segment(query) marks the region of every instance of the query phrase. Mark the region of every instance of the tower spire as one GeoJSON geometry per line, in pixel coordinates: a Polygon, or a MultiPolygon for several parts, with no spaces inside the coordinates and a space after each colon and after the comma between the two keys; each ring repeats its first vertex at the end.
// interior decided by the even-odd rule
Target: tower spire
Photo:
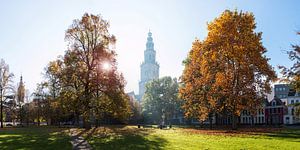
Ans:
{"type": "Polygon", "coordinates": [[[140,100],[143,96],[145,91],[145,87],[146,83],[154,79],[160,78],[159,77],[159,66],[157,62],[156,61],[156,52],[154,49],[154,44],[151,31],[149,30],[146,45],[146,49],[144,52],[144,61],[141,65],[141,76],[139,84],[139,98],[140,100]]]}

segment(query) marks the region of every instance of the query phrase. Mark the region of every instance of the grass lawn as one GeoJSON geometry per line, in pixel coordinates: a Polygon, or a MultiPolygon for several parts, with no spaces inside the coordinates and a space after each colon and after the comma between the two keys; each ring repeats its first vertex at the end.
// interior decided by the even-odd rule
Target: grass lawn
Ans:
{"type": "MultiPolygon", "coordinates": [[[[210,149],[260,149],[300,150],[300,129],[258,128],[244,128],[237,131],[225,130],[203,130],[184,128],[175,128],[162,130],[158,129],[139,129],[135,126],[106,126],[104,127],[94,128],[90,130],[77,129],[78,133],[86,138],[93,148],[93,149],[116,150],[120,149],[129,150],[169,149],[174,150],[180,150],[185,149],[189,150],[210,149]]],[[[0,150],[5,149],[50,149],[63,150],[72,149],[70,142],[70,137],[66,135],[70,131],[62,128],[48,127],[34,127],[30,128],[10,128],[0,129],[0,150]]]]}
{"type": "Polygon", "coordinates": [[[10,149],[12,150],[19,149],[26,150],[39,149],[43,150],[47,149],[52,150],[54,149],[59,150],[68,149],[72,149],[72,147],[70,141],[70,137],[65,134],[62,129],[57,128],[53,127],[31,127],[29,128],[8,128],[0,129],[0,150],[10,149]]]}
{"type": "Polygon", "coordinates": [[[210,149],[276,149],[300,150],[300,130],[292,129],[269,129],[265,128],[257,129],[241,129],[237,131],[217,130],[207,131],[209,130],[186,129],[178,128],[166,130],[152,129],[141,129],[131,126],[127,126],[119,127],[112,126],[103,128],[93,129],[83,134],[85,137],[89,137],[88,140],[93,149],[105,149],[109,150],[116,149],[128,149],[132,150],[137,149],[137,150],[144,149],[165,149],[180,150],[185,149],[189,150],[210,149]]]}

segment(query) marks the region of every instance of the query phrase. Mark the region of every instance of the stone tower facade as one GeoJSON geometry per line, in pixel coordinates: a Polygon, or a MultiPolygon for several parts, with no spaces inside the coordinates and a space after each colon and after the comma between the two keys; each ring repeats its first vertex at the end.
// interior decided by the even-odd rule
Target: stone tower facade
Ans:
{"type": "Polygon", "coordinates": [[[158,79],[159,77],[159,65],[156,61],[156,52],[154,49],[154,45],[152,35],[153,34],[149,31],[147,39],[146,48],[146,49],[144,52],[144,61],[141,65],[141,70],[139,86],[139,99],[141,100],[144,94],[146,89],[145,87],[146,83],[154,79],[158,79]]]}

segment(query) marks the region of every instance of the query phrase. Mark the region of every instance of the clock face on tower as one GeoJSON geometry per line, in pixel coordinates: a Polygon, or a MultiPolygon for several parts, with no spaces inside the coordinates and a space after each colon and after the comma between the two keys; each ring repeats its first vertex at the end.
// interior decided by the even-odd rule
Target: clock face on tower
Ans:
{"type": "Polygon", "coordinates": [[[144,52],[144,60],[140,67],[141,67],[140,79],[139,86],[139,95],[140,99],[141,99],[145,92],[145,87],[146,83],[154,79],[160,78],[159,77],[159,65],[156,61],[156,52],[154,49],[154,45],[152,35],[153,34],[149,31],[147,39],[146,48],[146,49],[144,52]]]}

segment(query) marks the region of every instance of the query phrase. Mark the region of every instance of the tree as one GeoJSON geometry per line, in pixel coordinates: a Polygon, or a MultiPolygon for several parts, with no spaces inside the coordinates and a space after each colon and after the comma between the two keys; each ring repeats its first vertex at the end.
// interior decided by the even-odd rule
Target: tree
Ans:
{"type": "Polygon", "coordinates": [[[59,126],[63,115],[63,108],[59,100],[60,93],[62,89],[62,82],[61,84],[62,78],[61,80],[62,72],[62,67],[63,63],[59,58],[58,60],[52,61],[45,67],[44,72],[45,70],[44,76],[46,80],[45,83],[45,88],[47,88],[47,104],[49,108],[47,111],[48,117],[48,123],[53,125],[54,124],[58,124],[59,126]]]}
{"type": "Polygon", "coordinates": [[[13,81],[12,80],[14,76],[13,74],[9,72],[9,67],[2,58],[0,61],[0,94],[1,110],[0,121],[1,119],[1,128],[3,128],[3,104],[6,99],[5,95],[6,96],[8,96],[9,92],[13,91],[13,87],[12,85],[13,81]]]}
{"type": "Polygon", "coordinates": [[[105,70],[97,68],[105,63],[111,64],[114,68],[115,58],[114,60],[115,52],[110,49],[110,47],[115,41],[115,37],[109,34],[108,29],[109,25],[107,21],[103,20],[101,16],[90,15],[86,13],[80,20],[78,19],[74,20],[72,25],[67,29],[65,39],[69,42],[70,46],[70,51],[75,53],[79,64],[81,67],[75,71],[80,75],[79,80],[83,86],[83,91],[81,99],[83,112],[84,121],[87,128],[90,126],[88,117],[89,118],[91,114],[91,108],[92,96],[94,91],[99,89],[95,88],[95,85],[93,81],[99,81],[101,77],[105,77],[104,71],[107,71],[105,70]],[[99,74],[103,74],[104,76],[99,76],[99,74]]]}
{"type": "Polygon", "coordinates": [[[135,99],[136,98],[130,97],[130,109],[132,112],[132,114],[130,118],[129,123],[134,124],[138,124],[143,123],[142,108],[140,102],[135,99]]]}
{"type": "Polygon", "coordinates": [[[181,102],[178,97],[178,85],[177,80],[176,78],[172,79],[171,77],[164,77],[159,79],[155,79],[151,81],[146,84],[146,90],[142,100],[143,112],[146,116],[150,117],[151,120],[157,123],[159,122],[163,122],[164,120],[162,119],[169,120],[170,123],[171,121],[171,117],[177,113],[181,112],[180,111],[181,102]],[[161,118],[164,114],[166,118],[161,118]]]}
{"type": "MultiPolygon", "coordinates": [[[[293,67],[288,68],[284,66],[279,66],[279,69],[281,69],[281,72],[283,76],[283,80],[289,82],[293,88],[294,89],[298,92],[300,91],[300,45],[292,45],[293,50],[291,51],[287,51],[288,56],[289,54],[289,59],[295,63],[291,66],[293,67]]],[[[299,35],[300,35],[300,32],[296,33],[299,35]]]]}
{"type": "Polygon", "coordinates": [[[210,89],[212,88],[211,83],[214,82],[214,76],[209,74],[209,66],[204,66],[204,63],[208,63],[203,55],[204,53],[203,45],[200,40],[196,39],[189,54],[187,58],[183,63],[186,66],[181,77],[181,81],[182,85],[179,90],[180,96],[184,101],[183,106],[184,111],[185,109],[185,116],[189,118],[197,118],[201,122],[206,121],[204,120],[209,119],[210,123],[210,128],[212,128],[212,116],[218,108],[217,103],[217,95],[210,89]],[[206,76],[203,75],[206,74],[206,76]]]}
{"type": "Polygon", "coordinates": [[[49,121],[51,117],[51,104],[49,100],[49,96],[47,90],[47,83],[45,82],[40,82],[42,83],[38,83],[36,88],[33,94],[34,98],[33,99],[34,108],[35,106],[34,113],[36,115],[34,115],[38,122],[38,126],[40,125],[40,121],[43,120],[45,120],[49,126],[49,121]]]}
{"type": "MultiPolygon", "coordinates": [[[[293,50],[291,51],[287,51],[288,56],[289,54],[289,59],[295,63],[291,66],[293,67],[288,68],[284,66],[279,66],[279,69],[281,69],[281,72],[283,76],[282,79],[283,81],[287,81],[291,86],[292,88],[296,90],[296,92],[300,92],[300,45],[292,45],[293,50]]],[[[296,115],[300,117],[300,104],[295,104],[294,106],[296,107],[295,111],[296,115]]],[[[299,32],[296,34],[300,35],[300,32],[299,32]]]]}
{"type": "Polygon", "coordinates": [[[200,114],[206,117],[208,112],[215,110],[219,112],[226,110],[232,115],[232,128],[236,130],[237,118],[242,110],[256,109],[254,106],[262,103],[266,93],[270,92],[270,82],[276,78],[274,70],[268,63],[269,59],[265,56],[266,50],[262,44],[261,39],[262,33],[254,31],[256,27],[254,16],[252,13],[225,10],[218,18],[208,24],[208,36],[201,42],[196,40],[190,53],[187,60],[187,64],[182,78],[183,86],[181,93],[185,99],[185,109],[188,105],[193,108],[187,111],[187,114],[192,113],[200,114]]]}
{"type": "Polygon", "coordinates": [[[124,91],[125,81],[122,74],[118,72],[117,68],[116,53],[112,48],[115,42],[115,37],[108,32],[109,23],[99,15],[97,16],[85,13],[81,19],[76,19],[66,32],[65,38],[69,45],[68,49],[63,56],[60,57],[56,60],[49,63],[45,70],[45,75],[51,103],[57,115],[55,116],[69,115],[73,115],[76,119],[75,123],[79,121],[79,116],[83,117],[84,126],[90,129],[90,118],[100,119],[104,113],[116,118],[127,118],[130,113],[129,108],[129,100],[124,91]]]}

